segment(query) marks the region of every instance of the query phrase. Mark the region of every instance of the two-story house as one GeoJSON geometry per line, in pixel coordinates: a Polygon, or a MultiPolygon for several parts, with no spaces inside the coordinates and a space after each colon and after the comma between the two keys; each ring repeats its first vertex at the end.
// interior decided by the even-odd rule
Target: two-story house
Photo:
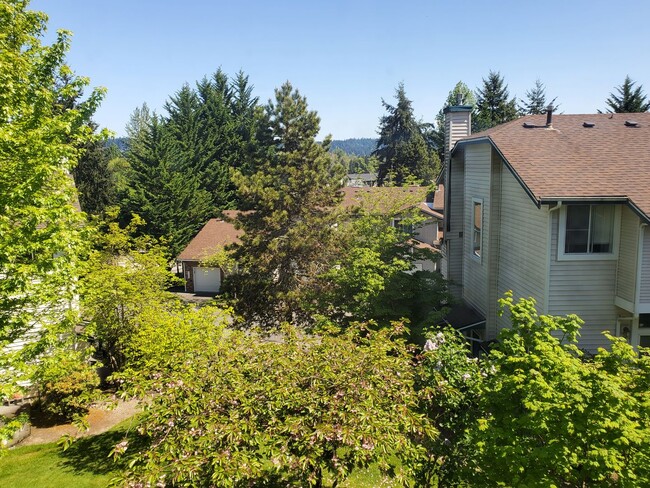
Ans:
{"type": "Polygon", "coordinates": [[[602,331],[627,337],[633,345],[650,346],[650,163],[650,113],[578,115],[542,115],[528,116],[470,136],[471,106],[448,107],[446,113],[447,145],[449,152],[446,161],[444,178],[447,192],[443,248],[446,277],[453,283],[452,292],[485,319],[473,332],[485,340],[495,338],[499,329],[508,325],[508,317],[498,317],[498,299],[509,289],[517,297],[534,297],[540,313],[556,315],[575,313],[585,321],[579,345],[591,351],[607,344],[602,331]]]}

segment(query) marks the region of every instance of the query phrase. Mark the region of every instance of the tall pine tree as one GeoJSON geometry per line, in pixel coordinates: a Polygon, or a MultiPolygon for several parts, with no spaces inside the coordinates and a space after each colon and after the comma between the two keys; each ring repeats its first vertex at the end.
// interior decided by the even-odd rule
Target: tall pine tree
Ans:
{"type": "Polygon", "coordinates": [[[546,100],[546,92],[544,84],[538,79],[537,79],[533,88],[525,92],[526,99],[520,99],[519,111],[521,115],[530,115],[528,114],[536,115],[545,114],[549,104],[554,106],[555,110],[557,107],[555,104],[557,97],[556,97],[548,104],[546,100]]]}
{"type": "Polygon", "coordinates": [[[611,113],[624,113],[647,112],[650,108],[650,104],[643,90],[642,84],[635,88],[636,83],[627,75],[622,86],[616,87],[618,94],[610,93],[610,97],[606,101],[606,112],[611,113]]]}
{"type": "Polygon", "coordinates": [[[507,85],[499,72],[490,71],[486,80],[484,77],[482,87],[476,90],[477,103],[473,119],[473,131],[481,131],[512,120],[516,119],[518,115],[515,97],[510,98],[507,85]]]}
{"type": "Polygon", "coordinates": [[[375,151],[371,153],[379,159],[378,180],[380,185],[402,185],[414,180],[427,184],[431,183],[437,175],[440,169],[440,161],[437,154],[428,142],[424,135],[425,124],[419,123],[414,117],[412,103],[406,96],[403,83],[399,83],[395,96],[397,103],[393,106],[382,100],[382,104],[388,113],[381,118],[378,132],[379,137],[375,151]]]}
{"type": "Polygon", "coordinates": [[[229,277],[225,287],[237,298],[237,310],[252,323],[272,328],[284,321],[292,321],[306,325],[310,324],[308,314],[302,311],[301,301],[319,273],[326,269],[331,261],[334,216],[331,211],[339,202],[343,168],[332,165],[328,152],[330,136],[321,144],[315,141],[321,127],[317,112],[308,110],[307,101],[288,81],[274,92],[276,100],[270,101],[266,109],[271,135],[274,142],[272,154],[253,174],[247,175],[241,170],[236,171],[235,180],[242,203],[255,211],[241,214],[236,219],[237,226],[244,230],[241,245],[236,248],[235,257],[242,271],[229,277]]]}

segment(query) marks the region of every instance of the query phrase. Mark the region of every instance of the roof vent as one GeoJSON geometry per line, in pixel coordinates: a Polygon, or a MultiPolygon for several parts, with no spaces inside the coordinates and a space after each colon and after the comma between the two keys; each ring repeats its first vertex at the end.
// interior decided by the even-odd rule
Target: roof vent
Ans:
{"type": "Polygon", "coordinates": [[[583,127],[587,128],[591,128],[595,127],[596,124],[593,122],[589,122],[585,121],[584,123],[583,121],[583,127]]]}
{"type": "Polygon", "coordinates": [[[638,127],[639,125],[639,123],[635,121],[631,120],[626,120],[625,122],[625,126],[630,127],[638,127]]]}
{"type": "Polygon", "coordinates": [[[523,125],[524,128],[534,128],[539,127],[533,124],[527,123],[529,122],[524,122],[523,125]]]}
{"type": "Polygon", "coordinates": [[[552,127],[552,115],[555,109],[552,103],[550,103],[547,108],[546,111],[547,118],[546,119],[546,127],[552,127]]]}

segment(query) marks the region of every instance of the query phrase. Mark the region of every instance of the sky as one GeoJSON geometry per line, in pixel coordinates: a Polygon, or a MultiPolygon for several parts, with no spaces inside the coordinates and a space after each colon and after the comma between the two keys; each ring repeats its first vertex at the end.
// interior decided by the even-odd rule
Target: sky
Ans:
{"type": "Polygon", "coordinates": [[[521,99],[539,78],[546,87],[547,99],[556,98],[562,113],[595,113],[627,75],[650,91],[650,38],[647,20],[650,15],[650,2],[643,0],[616,1],[550,0],[535,2],[525,0],[331,1],[309,0],[183,0],[33,0],[28,8],[49,14],[47,43],[59,28],[74,32],[67,62],[77,74],[89,77],[93,86],[104,86],[108,92],[94,120],[122,137],[131,112],[144,103],[164,115],[164,102],[187,82],[191,85],[220,68],[231,76],[242,70],[254,86],[254,93],[263,103],[273,96],[274,90],[287,80],[307,98],[309,106],[321,116],[321,135],[330,134],[336,139],[376,137],[379,119],[385,112],[382,99],[392,104],[397,84],[403,82],[417,118],[431,123],[454,85],[460,80],[475,90],[492,69],[502,73],[511,95],[521,99]]]}

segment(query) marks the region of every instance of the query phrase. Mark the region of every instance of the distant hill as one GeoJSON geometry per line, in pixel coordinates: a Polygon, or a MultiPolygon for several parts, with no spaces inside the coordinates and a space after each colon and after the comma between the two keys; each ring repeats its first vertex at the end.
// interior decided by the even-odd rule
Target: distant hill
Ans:
{"type": "Polygon", "coordinates": [[[337,140],[333,140],[330,149],[330,153],[337,149],[341,149],[347,154],[359,156],[369,156],[376,147],[377,139],[371,138],[351,138],[353,139],[337,140]]]}
{"type": "Polygon", "coordinates": [[[127,150],[128,146],[128,138],[126,137],[121,137],[117,138],[109,138],[106,142],[106,146],[109,147],[114,144],[120,151],[120,152],[124,152],[127,150]]]}

